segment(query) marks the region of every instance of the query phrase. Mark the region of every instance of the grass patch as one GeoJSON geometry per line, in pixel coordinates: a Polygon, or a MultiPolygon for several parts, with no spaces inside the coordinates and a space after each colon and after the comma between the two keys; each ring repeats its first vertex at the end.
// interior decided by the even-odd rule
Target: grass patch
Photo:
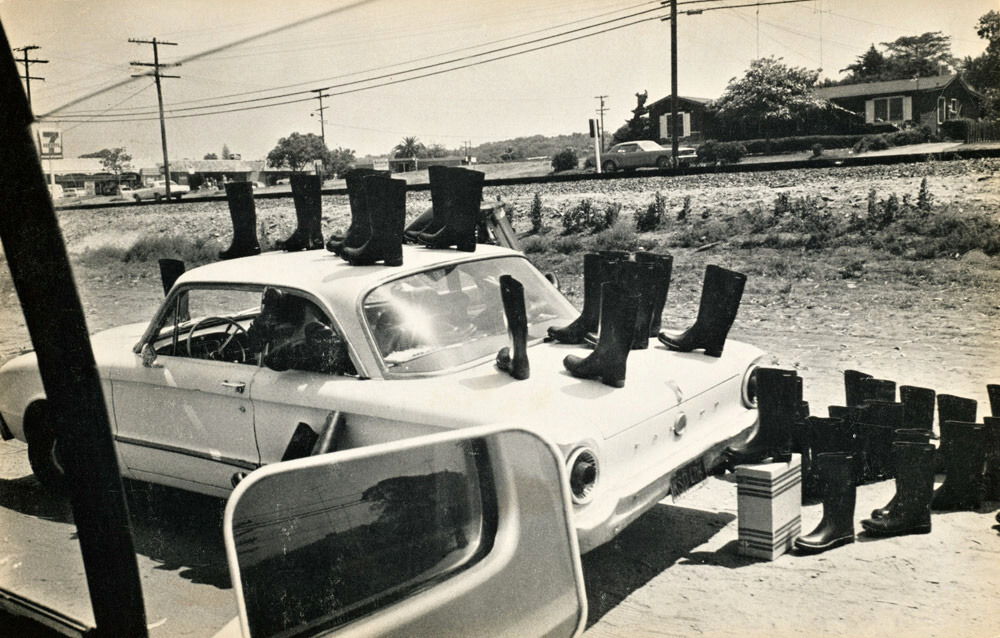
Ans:
{"type": "Polygon", "coordinates": [[[618,250],[631,251],[635,250],[638,245],[638,238],[635,231],[632,227],[623,221],[619,220],[609,228],[595,234],[590,241],[591,250],[597,251],[604,250],[618,250]]]}
{"type": "Polygon", "coordinates": [[[180,259],[189,266],[201,264],[217,260],[220,246],[214,239],[207,237],[190,237],[182,235],[148,235],[140,238],[129,247],[103,246],[86,250],[80,257],[80,261],[87,266],[98,267],[118,263],[141,263],[154,262],[162,258],[180,259]]]}

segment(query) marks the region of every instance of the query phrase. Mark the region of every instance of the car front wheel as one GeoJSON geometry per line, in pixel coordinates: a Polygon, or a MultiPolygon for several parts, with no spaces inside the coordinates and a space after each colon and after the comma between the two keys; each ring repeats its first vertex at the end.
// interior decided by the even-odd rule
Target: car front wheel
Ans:
{"type": "Polygon", "coordinates": [[[663,156],[658,158],[656,166],[660,169],[667,169],[671,167],[671,159],[667,157],[663,156]]]}
{"type": "Polygon", "coordinates": [[[59,457],[59,439],[52,428],[46,416],[44,407],[35,407],[29,413],[27,425],[31,427],[26,432],[28,443],[28,457],[30,466],[36,477],[45,489],[54,494],[66,494],[68,490],[66,475],[59,457]]]}
{"type": "Polygon", "coordinates": [[[609,160],[610,161],[605,161],[602,165],[602,170],[609,173],[614,172],[618,169],[614,162],[609,160]]]}

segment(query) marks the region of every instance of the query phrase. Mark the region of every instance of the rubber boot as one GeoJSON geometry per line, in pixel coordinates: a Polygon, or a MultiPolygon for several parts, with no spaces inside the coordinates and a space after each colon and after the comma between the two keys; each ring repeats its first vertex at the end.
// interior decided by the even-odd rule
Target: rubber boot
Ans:
{"type": "Polygon", "coordinates": [[[308,174],[293,174],[290,178],[291,187],[296,214],[297,224],[295,231],[286,240],[276,242],[277,247],[288,252],[319,249],[323,247],[322,227],[321,176],[308,174]]]}
{"type": "Polygon", "coordinates": [[[728,447],[725,452],[727,457],[728,467],[732,468],[739,464],[758,463],[771,456],[775,462],[788,462],[791,457],[791,434],[792,426],[800,406],[796,395],[797,375],[794,371],[774,368],[757,368],[757,390],[758,428],[751,437],[743,444],[728,447]]]}
{"type": "Polygon", "coordinates": [[[869,378],[861,381],[862,400],[862,404],[871,401],[892,402],[896,402],[896,382],[889,380],[869,378]]]}
{"type": "Polygon", "coordinates": [[[806,420],[806,430],[808,430],[810,467],[803,470],[803,500],[822,497],[820,478],[816,464],[816,460],[820,454],[841,453],[854,454],[856,447],[853,424],[847,423],[840,419],[809,416],[806,420]]]}
{"type": "Polygon", "coordinates": [[[853,459],[850,454],[840,453],[826,453],[818,455],[816,461],[822,492],[823,516],[818,526],[809,534],[798,538],[795,542],[795,547],[802,553],[810,554],[819,553],[846,544],[852,543],[855,539],[853,519],[856,501],[856,487],[853,481],[853,459]]]}
{"type": "Polygon", "coordinates": [[[523,286],[518,280],[508,275],[501,275],[499,279],[501,296],[509,335],[512,346],[502,348],[498,353],[496,359],[496,367],[501,370],[507,372],[517,380],[523,380],[530,377],[530,367],[526,349],[528,331],[523,286]]]}
{"type": "Polygon", "coordinates": [[[936,392],[932,389],[905,385],[899,387],[900,402],[904,405],[903,421],[906,428],[933,431],[934,412],[936,400],[936,392]]]}
{"type": "Polygon", "coordinates": [[[861,405],[864,399],[862,391],[862,382],[866,379],[871,379],[873,376],[863,372],[852,370],[845,370],[844,375],[846,407],[856,407],[861,405]]]}
{"type": "Polygon", "coordinates": [[[864,479],[865,471],[863,448],[863,441],[861,437],[857,423],[860,406],[829,406],[828,411],[829,417],[842,420],[846,426],[850,428],[854,441],[855,484],[862,484],[864,479]]]}
{"type": "Polygon", "coordinates": [[[622,261],[619,273],[619,283],[627,289],[636,292],[640,297],[631,349],[648,349],[649,330],[655,298],[656,265],[649,261],[622,261]]]}
{"type": "Polygon", "coordinates": [[[936,469],[938,473],[947,473],[949,466],[948,460],[952,443],[943,426],[947,421],[957,421],[971,423],[977,421],[977,402],[972,399],[945,394],[941,394],[937,396],[938,414],[938,420],[940,436],[940,444],[937,451],[936,469]]]}
{"type": "Polygon", "coordinates": [[[985,492],[985,498],[992,501],[1000,500],[1000,417],[984,417],[984,432],[986,452],[986,469],[984,474],[985,492]]]}
{"type": "Polygon", "coordinates": [[[564,360],[564,366],[573,376],[583,378],[600,378],[605,385],[619,388],[624,387],[626,371],[626,361],[631,348],[631,342],[640,300],[638,295],[614,283],[609,282],[602,285],[601,298],[601,338],[593,352],[585,358],[569,355],[564,360]]]}
{"type": "Polygon", "coordinates": [[[164,294],[168,294],[176,281],[185,271],[185,263],[181,260],[166,258],[158,259],[158,262],[164,294]]]}
{"type": "Polygon", "coordinates": [[[861,525],[870,536],[889,536],[931,533],[931,505],[934,483],[933,461],[934,457],[934,446],[928,443],[899,441],[893,444],[893,462],[897,469],[895,496],[886,507],[875,511],[882,512],[880,516],[862,520],[861,525]]]}
{"type": "Polygon", "coordinates": [[[553,327],[548,327],[548,335],[560,343],[571,344],[578,344],[583,342],[586,334],[591,331],[596,331],[599,324],[601,300],[601,286],[605,281],[602,276],[602,258],[597,254],[589,253],[584,255],[584,298],[582,312],[573,322],[561,328],[553,327]]]}
{"type": "MultiPolygon", "coordinates": [[[[899,443],[913,443],[925,445],[929,445],[934,433],[930,430],[907,428],[899,429],[894,432],[893,451],[892,461],[895,475],[898,481],[900,468],[896,454],[896,445],[899,443]]],[[[892,500],[884,507],[873,510],[871,516],[874,519],[881,518],[887,515],[897,502],[897,496],[894,496],[892,500]]],[[[933,487],[933,463],[929,471],[932,478],[931,483],[933,487]]]]}
{"type": "Polygon", "coordinates": [[[662,316],[669,290],[672,273],[673,257],[669,255],[644,252],[637,252],[635,256],[636,262],[652,262],[655,266],[655,273],[653,281],[651,315],[651,319],[648,333],[648,337],[657,337],[661,329],[662,316]]]}
{"type": "Polygon", "coordinates": [[[260,254],[261,250],[258,242],[256,217],[252,186],[251,182],[230,182],[225,184],[225,189],[234,231],[233,239],[229,248],[219,253],[219,259],[224,260],[260,254]]]}
{"type": "MultiPolygon", "coordinates": [[[[634,282],[626,282],[627,278],[623,272],[626,263],[630,261],[630,253],[622,251],[613,251],[603,250],[598,252],[600,259],[600,281],[616,283],[623,286],[627,289],[637,293],[639,292],[634,286],[634,282]]],[[[592,330],[588,331],[584,336],[583,342],[589,347],[594,348],[599,340],[600,316],[600,305],[599,303],[598,318],[592,330]]]]}
{"type": "Polygon", "coordinates": [[[476,230],[482,196],[484,173],[457,167],[444,167],[445,184],[437,193],[432,189],[434,216],[431,230],[418,234],[418,240],[429,248],[446,248],[454,246],[460,251],[474,252],[476,247],[476,230]],[[439,222],[438,208],[444,209],[444,225],[438,230],[432,230],[439,222]],[[444,199],[440,203],[436,197],[444,199]]]}
{"type": "Polygon", "coordinates": [[[683,332],[660,331],[658,338],[668,349],[684,352],[702,348],[707,356],[721,357],[727,335],[736,317],[746,281],[746,275],[710,264],[706,269],[698,315],[694,325],[683,332]]]}
{"type": "Polygon", "coordinates": [[[935,491],[931,504],[932,509],[944,511],[975,510],[980,507],[983,495],[983,470],[986,458],[984,426],[973,422],[947,421],[942,426],[942,440],[948,439],[951,443],[947,460],[948,464],[946,478],[940,487],[935,491]]]}
{"type": "Polygon", "coordinates": [[[391,172],[364,168],[357,168],[349,171],[344,176],[348,194],[349,205],[351,214],[351,222],[347,231],[342,234],[332,234],[326,244],[326,249],[340,256],[348,237],[354,236],[355,240],[352,246],[356,247],[364,242],[358,240],[364,236],[359,236],[356,226],[365,216],[362,209],[367,205],[364,193],[364,178],[372,175],[391,176],[391,172]]]}
{"type": "Polygon", "coordinates": [[[903,427],[903,404],[879,400],[867,401],[859,410],[858,419],[858,432],[862,439],[862,448],[865,461],[865,480],[876,481],[892,478],[891,450],[895,431],[903,427]]]}
{"type": "Polygon", "coordinates": [[[991,414],[994,417],[1000,417],[1000,385],[996,384],[987,384],[987,390],[989,399],[991,414]]]}
{"type": "Polygon", "coordinates": [[[364,189],[366,200],[365,213],[369,220],[368,240],[362,245],[356,248],[344,244],[341,256],[353,265],[369,265],[381,261],[387,266],[401,266],[403,262],[402,244],[405,218],[406,193],[407,183],[403,180],[394,179],[378,175],[369,175],[364,178],[364,189]]]}
{"type": "Polygon", "coordinates": [[[428,230],[433,219],[434,214],[433,210],[433,206],[429,206],[419,215],[404,228],[404,240],[410,243],[418,244],[418,235],[428,230]]]}

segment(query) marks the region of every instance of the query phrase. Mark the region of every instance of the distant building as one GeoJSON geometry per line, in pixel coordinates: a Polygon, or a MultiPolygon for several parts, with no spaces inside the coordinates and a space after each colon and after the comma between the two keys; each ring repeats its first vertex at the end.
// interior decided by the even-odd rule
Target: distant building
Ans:
{"type": "Polygon", "coordinates": [[[983,96],[975,91],[957,74],[930,77],[833,86],[816,89],[815,94],[864,118],[865,124],[902,126],[906,121],[926,126],[936,133],[946,120],[960,118],[979,119],[983,96]]]}
{"type": "MultiPolygon", "coordinates": [[[[697,144],[704,141],[706,128],[706,107],[711,100],[706,98],[678,96],[678,119],[681,125],[677,135],[682,144],[697,144]]],[[[648,105],[648,115],[651,122],[656,124],[659,140],[672,140],[672,135],[670,117],[672,108],[670,95],[648,105]]]]}
{"type": "MultiPolygon", "coordinates": [[[[248,181],[253,181],[254,169],[251,163],[236,159],[218,160],[193,160],[183,159],[170,161],[170,168],[171,180],[179,184],[185,184],[194,189],[207,181],[219,184],[229,181],[243,182],[248,181]]],[[[144,181],[163,180],[163,164],[157,164],[157,172],[155,180],[149,180],[145,174],[144,181]]]]}
{"type": "MultiPolygon", "coordinates": [[[[118,178],[104,167],[100,158],[62,158],[64,159],[45,160],[42,164],[43,170],[47,176],[51,172],[57,185],[65,189],[73,188],[88,195],[112,195],[117,193],[118,178]]],[[[138,184],[140,180],[140,174],[133,166],[132,170],[121,174],[120,181],[122,185],[131,186],[138,184]]]]}

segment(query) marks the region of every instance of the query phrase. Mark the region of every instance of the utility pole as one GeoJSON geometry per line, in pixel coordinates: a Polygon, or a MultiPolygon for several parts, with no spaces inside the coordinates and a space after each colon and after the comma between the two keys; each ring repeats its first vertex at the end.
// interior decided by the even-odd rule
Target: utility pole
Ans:
{"type": "MultiPolygon", "coordinates": [[[[176,46],[177,43],[162,41],[155,38],[151,40],[145,40],[130,38],[128,42],[139,44],[153,44],[154,63],[131,62],[131,65],[153,67],[153,74],[157,90],[164,170],[165,186],[165,194],[168,202],[171,196],[170,185],[171,180],[169,169],[167,142],[165,127],[161,83],[161,78],[177,78],[181,76],[160,74],[160,67],[169,67],[180,66],[180,63],[160,63],[158,55],[158,45],[167,45],[176,46]]],[[[134,74],[133,77],[147,76],[148,72],[143,74],[134,74]]]]}
{"type": "MultiPolygon", "coordinates": [[[[664,6],[669,3],[671,12],[669,17],[662,17],[661,21],[669,20],[671,35],[671,113],[670,120],[672,155],[672,163],[675,168],[678,164],[679,147],[677,119],[678,111],[678,90],[677,67],[677,0],[661,0],[660,4],[664,6]]],[[[699,13],[702,11],[698,10],[688,13],[699,13]]]]}
{"type": "Polygon", "coordinates": [[[29,108],[31,107],[31,99],[30,80],[35,80],[44,81],[44,78],[31,76],[29,70],[30,64],[41,64],[48,63],[49,60],[29,59],[29,51],[41,48],[35,45],[26,45],[28,46],[13,49],[14,51],[23,52],[23,60],[17,61],[24,65],[24,75],[20,77],[25,80],[26,95],[29,108]]]}
{"type": "Polygon", "coordinates": [[[323,89],[316,89],[311,92],[317,93],[317,97],[319,101],[319,109],[313,113],[318,113],[321,126],[321,138],[324,144],[326,144],[325,137],[325,127],[324,112],[325,108],[323,104],[323,97],[329,97],[329,95],[323,93],[323,89]]]}
{"type": "Polygon", "coordinates": [[[609,96],[605,95],[599,95],[594,98],[600,100],[600,107],[597,111],[600,116],[600,146],[602,153],[605,149],[604,128],[604,114],[606,110],[604,104],[604,100],[609,96]]]}

